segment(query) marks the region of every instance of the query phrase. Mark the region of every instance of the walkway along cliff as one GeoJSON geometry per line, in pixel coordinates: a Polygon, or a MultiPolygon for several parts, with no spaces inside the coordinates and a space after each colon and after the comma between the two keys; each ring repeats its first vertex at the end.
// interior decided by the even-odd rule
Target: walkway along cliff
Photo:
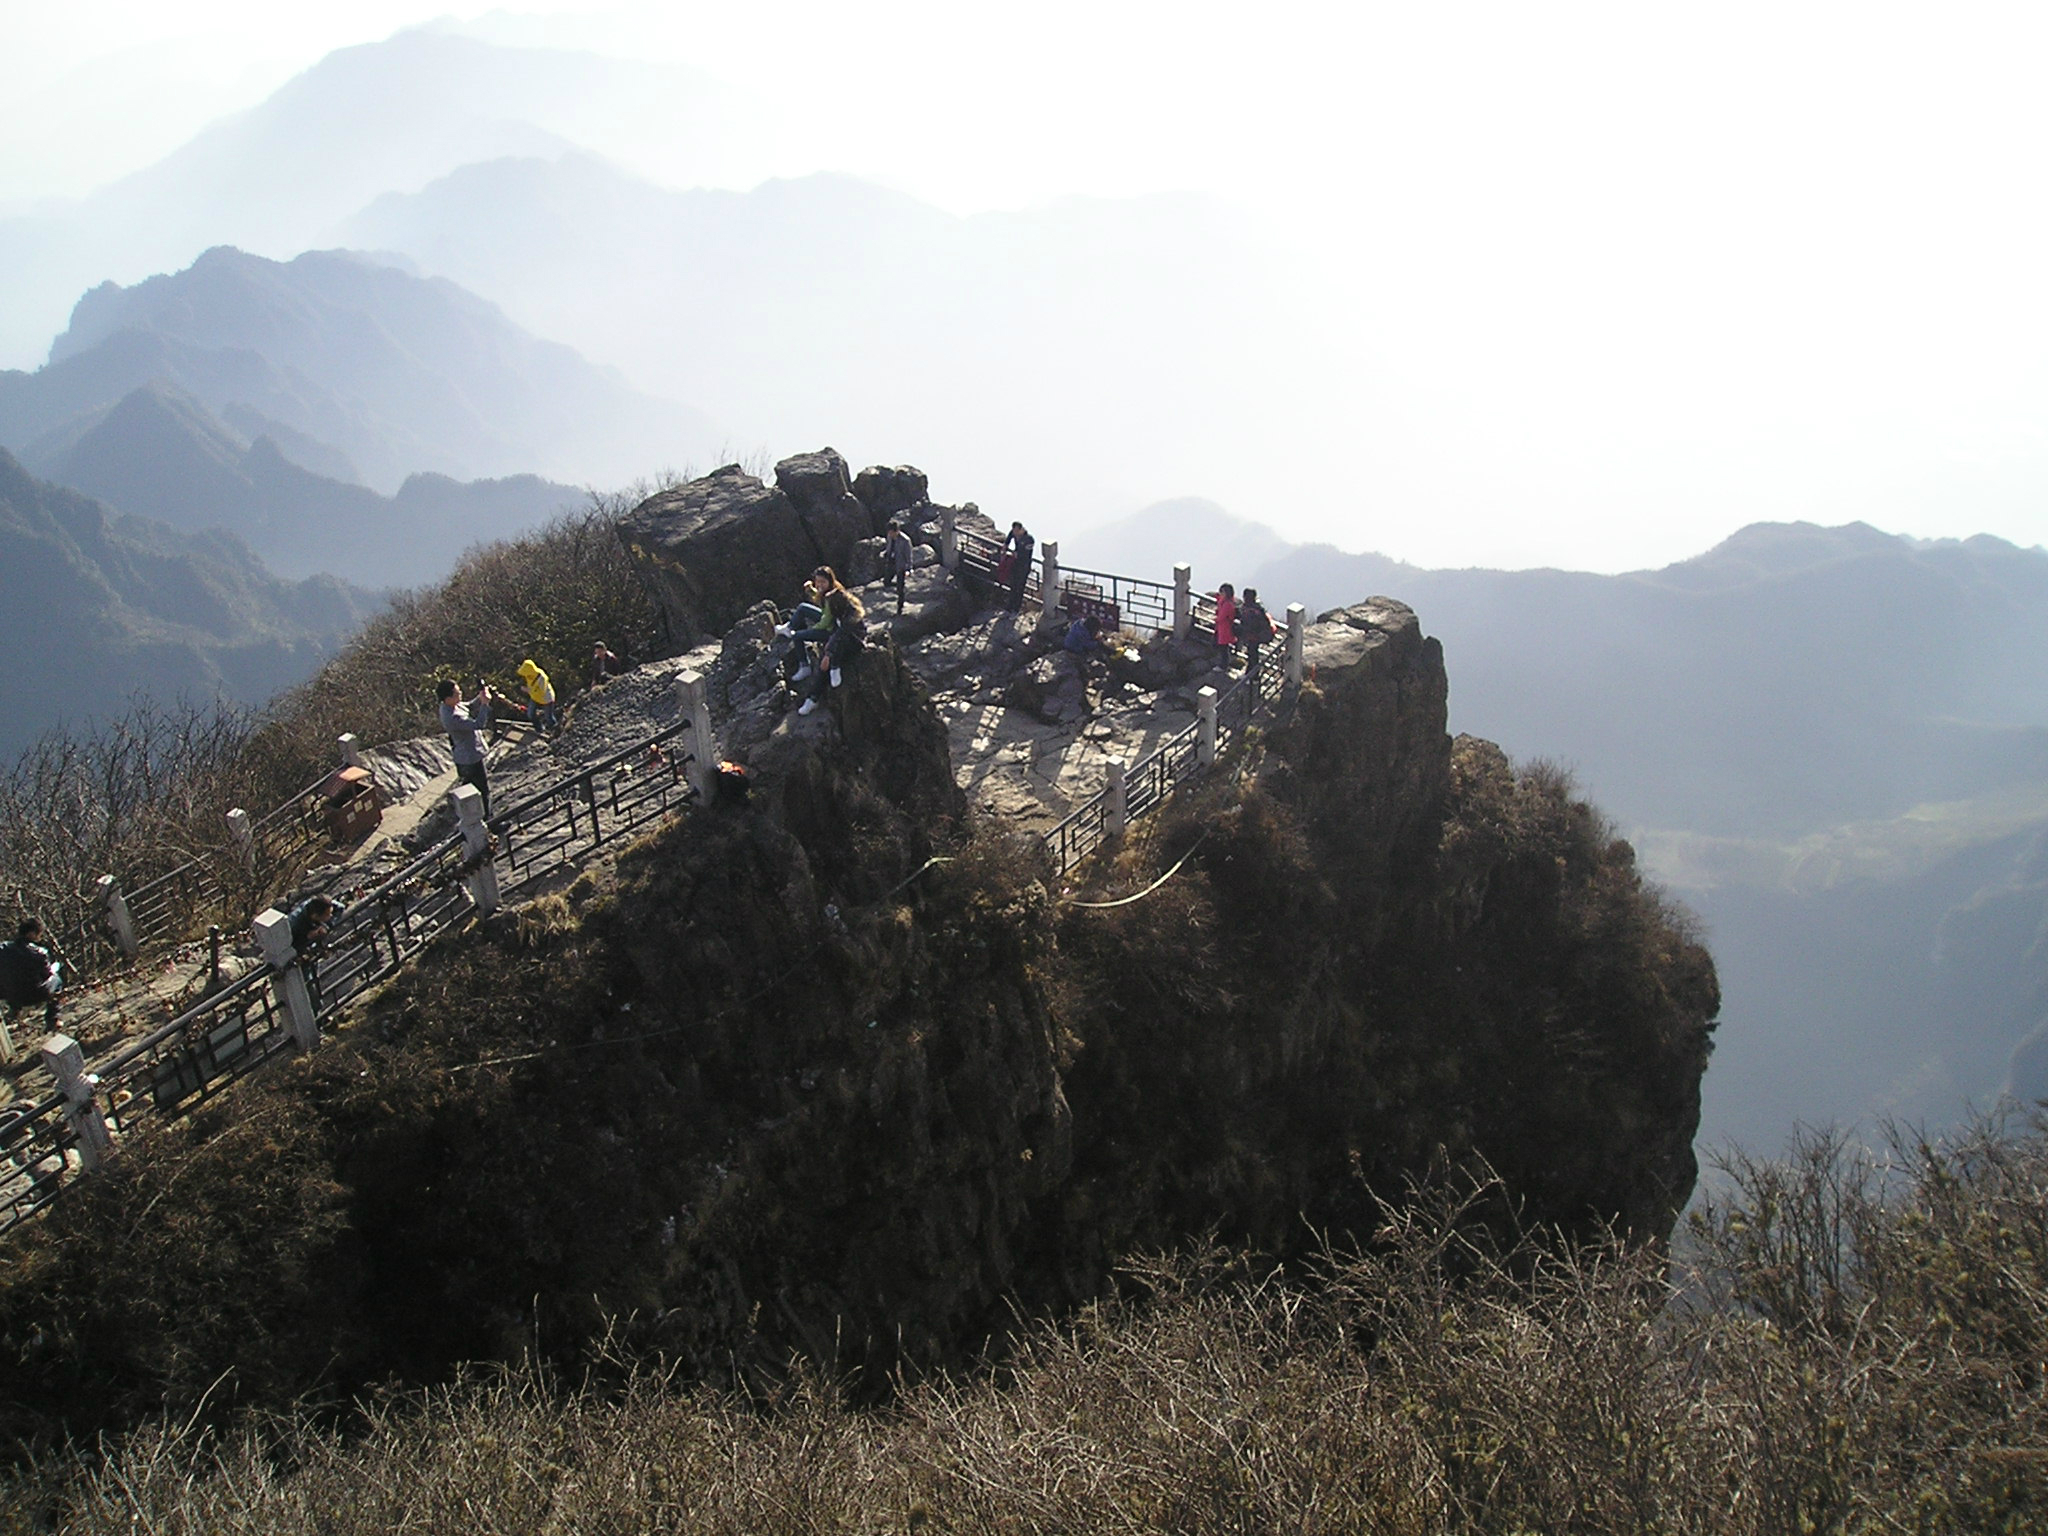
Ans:
{"type": "MultiPolygon", "coordinates": [[[[321,1048],[156,1131],[147,1157],[122,1155],[23,1233],[0,1290],[0,1399],[58,1404],[74,1429],[192,1401],[228,1369],[245,1403],[436,1375],[463,1359],[581,1356],[606,1335],[710,1375],[780,1368],[793,1347],[876,1388],[891,1368],[969,1362],[1023,1310],[1061,1310],[1100,1293],[1131,1254],[1210,1232],[1284,1258],[1373,1233],[1379,1199],[1481,1158],[1503,1179],[1491,1218],[1661,1241],[1692,1189],[1699,1091],[1718,999],[1710,958],[1637,875],[1632,851],[1552,773],[1516,771],[1491,743],[1446,736],[1444,659],[1408,608],[1373,598],[1304,626],[1301,687],[1235,732],[1215,763],[1064,875],[1041,836],[1064,806],[988,808],[963,752],[994,712],[1043,722],[1066,712],[1031,676],[1056,641],[1031,616],[993,615],[943,561],[813,717],[786,710],[758,598],[785,594],[821,555],[853,571],[877,521],[902,509],[944,523],[897,470],[849,479],[836,456],[806,455],[788,481],[814,496],[807,518],[751,542],[744,513],[724,532],[744,579],[694,545],[685,525],[711,500],[806,503],[728,469],[644,507],[623,528],[674,585],[669,622],[683,664],[703,674],[722,751],[746,761],[756,789],[746,805],[698,805],[560,890],[503,911],[402,970],[321,1048]],[[816,514],[817,497],[843,517],[843,554],[816,514]]],[[[1186,694],[1215,662],[1167,624],[1082,695],[1096,713],[1159,714],[1180,730],[1186,694]]]]}

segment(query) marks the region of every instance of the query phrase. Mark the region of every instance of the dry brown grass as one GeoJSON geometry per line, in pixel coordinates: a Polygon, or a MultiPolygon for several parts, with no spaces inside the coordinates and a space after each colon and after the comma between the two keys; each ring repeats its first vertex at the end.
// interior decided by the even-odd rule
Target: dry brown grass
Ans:
{"type": "Polygon", "coordinates": [[[226,1438],[165,1423],[95,1455],[47,1463],[14,1487],[17,1527],[89,1532],[396,1532],[1243,1531],[1704,1533],[2034,1531],[2048,1518],[2048,1414],[2041,1374],[2048,1329],[2048,1139],[2039,1123],[2014,1137],[1980,1129],[1945,1147],[1897,1138],[1882,1159],[1824,1137],[1777,1163],[1736,1160],[1727,1194],[1698,1212],[1688,1258],[1669,1275],[1655,1253],[1526,1245],[1509,1254],[1475,1240],[1460,1214],[1487,1192],[1471,1186],[1388,1210],[1369,1253],[1297,1277],[1212,1249],[1140,1269],[1136,1297],[1030,1333],[1006,1362],[976,1377],[907,1384],[887,1409],[856,1409],[800,1367],[771,1400],[677,1387],[643,1371],[577,1390],[520,1371],[372,1404],[343,1432],[302,1419],[255,1423],[226,1438]]]}

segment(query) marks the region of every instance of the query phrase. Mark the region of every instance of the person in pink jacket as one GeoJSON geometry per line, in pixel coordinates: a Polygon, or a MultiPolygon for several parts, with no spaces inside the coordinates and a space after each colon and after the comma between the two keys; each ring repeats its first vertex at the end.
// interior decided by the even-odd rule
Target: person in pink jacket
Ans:
{"type": "Polygon", "coordinates": [[[1215,635],[1217,646],[1227,654],[1236,642],[1236,604],[1234,586],[1228,582],[1220,586],[1215,598],[1215,635]]]}

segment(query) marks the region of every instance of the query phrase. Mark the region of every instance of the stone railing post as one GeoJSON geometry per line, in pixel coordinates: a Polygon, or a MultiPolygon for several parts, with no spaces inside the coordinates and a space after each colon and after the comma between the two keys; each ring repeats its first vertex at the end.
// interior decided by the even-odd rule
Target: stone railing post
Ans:
{"type": "Polygon", "coordinates": [[[718,762],[717,751],[710,721],[708,695],[704,678],[695,670],[686,670],[676,675],[675,686],[679,714],[690,723],[681,738],[689,760],[685,769],[687,781],[703,803],[708,805],[714,788],[718,762]]]}
{"type": "Polygon", "coordinates": [[[947,571],[957,571],[960,561],[956,508],[941,505],[940,510],[940,562],[947,571]]]}
{"type": "Polygon", "coordinates": [[[1219,692],[1212,686],[1204,685],[1198,692],[1199,727],[1198,736],[1198,765],[1204,768],[1213,765],[1217,757],[1218,727],[1217,709],[1219,692]]]}
{"type": "Polygon", "coordinates": [[[320,1023],[293,943],[289,916],[273,906],[256,915],[251,928],[272,974],[273,993],[301,1053],[313,1051],[320,1042],[320,1023]]]}
{"type": "Polygon", "coordinates": [[[1110,756],[1107,760],[1108,775],[1104,793],[1104,819],[1105,835],[1111,837],[1121,836],[1126,829],[1128,820],[1126,762],[1122,756],[1110,756]]]}
{"type": "Polygon", "coordinates": [[[1306,622],[1306,608],[1302,603],[1297,602],[1289,605],[1286,611],[1287,626],[1286,641],[1286,678],[1289,685],[1298,688],[1304,680],[1304,649],[1306,622]]]}
{"type": "Polygon", "coordinates": [[[476,908],[486,916],[496,911],[501,903],[497,870],[489,851],[490,832],[485,820],[482,795],[474,786],[459,783],[450,793],[464,841],[467,861],[475,863],[465,882],[476,908]]]}
{"type": "Polygon", "coordinates": [[[1042,561],[1041,586],[1042,618],[1050,620],[1060,613],[1060,584],[1058,560],[1058,545],[1056,541],[1047,541],[1040,545],[1042,561]]]}
{"type": "Polygon", "coordinates": [[[100,877],[96,884],[118,948],[125,958],[133,959],[139,952],[139,941],[132,914],[114,876],[108,873],[100,877]]]}
{"type": "Polygon", "coordinates": [[[256,868],[256,854],[252,819],[246,809],[236,807],[225,814],[232,841],[247,870],[253,874],[256,868]]]}
{"type": "Polygon", "coordinates": [[[1191,579],[1191,566],[1186,563],[1178,563],[1173,567],[1174,589],[1172,634],[1175,641],[1183,641],[1187,639],[1191,630],[1193,613],[1193,603],[1191,579]]]}
{"type": "Polygon", "coordinates": [[[361,754],[359,740],[354,732],[343,734],[337,739],[343,766],[361,769],[367,766],[361,754]]]}
{"type": "Polygon", "coordinates": [[[82,1047],[71,1037],[62,1033],[49,1036],[40,1048],[41,1061],[65,1099],[64,1115],[74,1136],[81,1169],[89,1171],[97,1167],[113,1150],[112,1139],[95,1095],[96,1082],[86,1073],[82,1047]]]}

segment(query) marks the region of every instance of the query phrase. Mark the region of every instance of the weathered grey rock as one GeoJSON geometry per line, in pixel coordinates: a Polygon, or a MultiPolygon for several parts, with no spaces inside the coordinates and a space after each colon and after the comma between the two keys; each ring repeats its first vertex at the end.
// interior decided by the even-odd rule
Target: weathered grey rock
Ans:
{"type": "Polygon", "coordinates": [[[852,494],[845,460],[830,447],[782,460],[776,467],[776,485],[795,508],[816,562],[831,565],[844,577],[843,567],[853,558],[855,544],[876,532],[866,508],[852,494]]]}
{"type": "Polygon", "coordinates": [[[702,636],[722,634],[762,597],[791,601],[821,557],[789,497],[733,464],[702,478],[652,495],[621,520],[618,531],[653,601],[661,610],[677,643],[688,645],[702,636]]]}
{"type": "Polygon", "coordinates": [[[891,635],[899,646],[908,646],[935,634],[963,629],[974,617],[975,606],[964,589],[937,565],[914,569],[905,579],[904,610],[900,615],[895,611],[895,593],[892,587],[879,585],[862,597],[867,606],[871,631],[891,635]]]}
{"type": "Polygon", "coordinates": [[[868,510],[874,530],[882,532],[891,517],[898,514],[914,514],[928,504],[928,478],[922,471],[910,466],[870,466],[859,473],[853,484],[853,493],[868,510]]]}
{"type": "Polygon", "coordinates": [[[884,556],[886,548],[886,537],[876,536],[856,541],[839,571],[842,582],[849,586],[860,587],[880,580],[884,573],[884,556]]]}

